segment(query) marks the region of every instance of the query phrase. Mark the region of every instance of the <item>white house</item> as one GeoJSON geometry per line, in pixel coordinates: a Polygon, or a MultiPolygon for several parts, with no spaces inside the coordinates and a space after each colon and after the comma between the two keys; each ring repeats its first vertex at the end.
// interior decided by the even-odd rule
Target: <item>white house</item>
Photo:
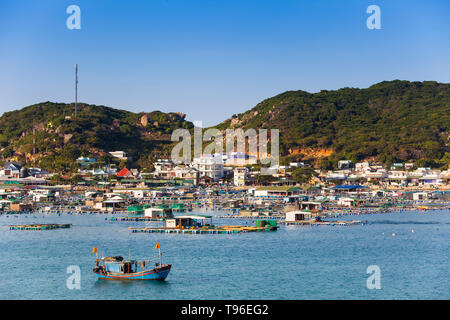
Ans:
{"type": "Polygon", "coordinates": [[[216,181],[223,177],[224,171],[223,161],[220,157],[216,157],[213,155],[203,155],[199,158],[194,158],[193,163],[192,161],[191,167],[195,169],[199,172],[200,177],[207,176],[211,178],[216,181]]]}
{"type": "Polygon", "coordinates": [[[112,151],[114,152],[109,152],[109,154],[116,158],[120,159],[121,160],[127,160],[128,158],[128,156],[126,152],[124,151],[112,151]]]}
{"type": "Polygon", "coordinates": [[[350,160],[341,160],[339,161],[338,162],[338,169],[341,170],[346,169],[350,169],[352,166],[352,161],[350,160]]]}
{"type": "Polygon", "coordinates": [[[292,168],[305,167],[305,163],[303,162],[290,162],[289,165],[290,168],[292,168]]]}
{"type": "Polygon", "coordinates": [[[420,201],[428,199],[428,193],[424,192],[415,192],[417,193],[413,193],[413,200],[416,201],[420,201]]]}
{"type": "Polygon", "coordinates": [[[347,178],[347,174],[344,172],[338,172],[329,171],[326,175],[326,179],[333,180],[346,180],[347,178]]]}
{"type": "Polygon", "coordinates": [[[311,219],[312,215],[313,214],[309,211],[290,211],[285,213],[285,221],[288,222],[295,222],[300,221],[307,220],[311,219]]]}
{"type": "Polygon", "coordinates": [[[408,173],[407,171],[399,170],[395,170],[393,171],[389,171],[388,174],[388,178],[390,183],[392,184],[403,185],[407,185],[408,183],[408,173]]]}
{"type": "Polygon", "coordinates": [[[233,177],[234,185],[237,186],[245,186],[246,180],[247,179],[248,169],[244,167],[236,167],[233,171],[233,177]]]}
{"type": "Polygon", "coordinates": [[[370,163],[368,162],[359,162],[355,164],[355,171],[360,172],[364,172],[368,170],[370,170],[370,163]]]}
{"type": "Polygon", "coordinates": [[[11,162],[4,164],[3,170],[2,168],[0,171],[0,175],[10,177],[17,178],[21,177],[21,165],[17,163],[11,162]]]}
{"type": "Polygon", "coordinates": [[[172,211],[171,209],[155,208],[146,208],[144,211],[144,216],[150,218],[156,219],[161,218],[169,218],[173,217],[172,211]]]}
{"type": "Polygon", "coordinates": [[[338,205],[346,207],[352,207],[354,204],[354,199],[352,198],[346,197],[342,197],[344,198],[339,198],[337,202],[338,205]]]}
{"type": "Polygon", "coordinates": [[[195,186],[197,184],[199,176],[199,172],[194,168],[182,165],[175,165],[171,160],[163,159],[158,159],[154,164],[155,170],[152,174],[155,178],[164,179],[174,179],[193,180],[195,186]]]}
{"type": "Polygon", "coordinates": [[[256,164],[257,162],[257,157],[255,156],[240,152],[232,152],[230,153],[221,155],[223,160],[224,164],[232,166],[239,166],[251,164],[256,164]]]}
{"type": "Polygon", "coordinates": [[[158,159],[154,164],[154,168],[155,170],[153,174],[155,177],[163,179],[173,178],[175,175],[173,172],[175,165],[171,160],[167,159],[158,159]]]}

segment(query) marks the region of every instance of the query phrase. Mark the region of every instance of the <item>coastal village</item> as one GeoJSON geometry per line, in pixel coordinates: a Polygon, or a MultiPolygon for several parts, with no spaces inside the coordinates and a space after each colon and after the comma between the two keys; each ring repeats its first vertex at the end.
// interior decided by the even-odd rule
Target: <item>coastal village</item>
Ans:
{"type": "MultiPolygon", "coordinates": [[[[188,1],[1,1],[2,25],[0,125],[0,265],[0,299],[16,313],[22,310],[15,301],[33,301],[29,312],[56,310],[36,308],[36,301],[87,312],[74,304],[90,300],[100,314],[159,314],[168,319],[283,319],[283,314],[307,309],[322,311],[321,301],[331,301],[330,314],[347,301],[445,300],[450,298],[450,76],[449,41],[450,1],[188,1]]],[[[401,307],[403,315],[414,308],[401,307]]]]}
{"type": "MultiPolygon", "coordinates": [[[[353,163],[349,160],[340,160],[336,171],[310,170],[315,173],[301,183],[293,177],[292,172],[300,168],[309,168],[308,164],[296,162],[270,168],[273,173],[270,179],[261,179],[260,171],[255,168],[256,159],[246,154],[236,152],[229,154],[202,155],[188,164],[176,164],[168,159],[157,159],[152,172],[140,172],[136,169],[118,168],[111,166],[96,167],[96,158],[81,157],[77,160],[80,164],[79,175],[82,179],[75,184],[54,184],[51,177],[55,175],[39,168],[24,168],[13,162],[6,163],[0,173],[0,212],[4,215],[36,212],[40,213],[75,214],[99,213],[114,214],[108,221],[165,221],[163,226],[139,228],[130,227],[131,232],[234,233],[256,231],[272,231],[278,228],[277,224],[343,225],[363,223],[362,219],[346,221],[332,220],[344,215],[358,215],[409,210],[442,210],[449,207],[450,189],[450,170],[441,171],[428,168],[415,168],[413,163],[395,163],[388,168],[380,164],[367,162],[353,163]],[[214,226],[213,219],[217,220],[230,219],[250,219],[254,224],[214,226]],[[214,216],[201,213],[217,212],[214,216]]],[[[23,229],[29,230],[56,229],[58,225],[44,226],[9,226],[12,230],[23,229]]],[[[109,153],[122,161],[127,159],[127,154],[123,150],[109,153]]],[[[60,228],[71,227],[66,224],[60,228]]]]}

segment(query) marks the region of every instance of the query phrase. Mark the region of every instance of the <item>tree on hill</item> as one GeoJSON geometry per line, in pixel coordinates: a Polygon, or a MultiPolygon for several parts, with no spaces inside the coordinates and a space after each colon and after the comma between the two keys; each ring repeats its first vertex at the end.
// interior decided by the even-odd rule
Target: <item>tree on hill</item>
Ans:
{"type": "Polygon", "coordinates": [[[291,170],[291,175],[294,180],[301,184],[307,183],[314,177],[318,176],[317,172],[313,171],[315,170],[311,168],[297,168],[292,171],[291,170]]]}

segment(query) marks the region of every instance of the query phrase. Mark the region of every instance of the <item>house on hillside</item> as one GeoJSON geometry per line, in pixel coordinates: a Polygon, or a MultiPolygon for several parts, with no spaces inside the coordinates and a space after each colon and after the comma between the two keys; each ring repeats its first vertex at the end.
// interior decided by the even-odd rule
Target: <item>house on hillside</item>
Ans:
{"type": "Polygon", "coordinates": [[[234,186],[245,186],[247,178],[248,172],[249,170],[245,167],[236,167],[233,171],[233,180],[234,186]]]}
{"type": "Polygon", "coordinates": [[[195,169],[199,172],[200,177],[207,176],[211,178],[216,181],[223,177],[224,173],[223,160],[219,157],[212,155],[203,155],[198,158],[194,158],[193,163],[192,161],[191,167],[195,169]]]}
{"type": "Polygon", "coordinates": [[[43,169],[39,168],[31,167],[33,168],[28,168],[28,170],[27,171],[30,176],[37,178],[45,178],[49,177],[50,173],[47,171],[43,169]]]}
{"type": "Polygon", "coordinates": [[[6,162],[4,166],[0,171],[0,176],[3,176],[15,178],[20,178],[21,176],[21,171],[22,167],[19,163],[13,162],[6,162]]]}
{"type": "Polygon", "coordinates": [[[348,169],[352,168],[353,164],[351,160],[342,160],[338,161],[338,169],[341,170],[348,169]]]}
{"type": "Polygon", "coordinates": [[[168,179],[173,178],[176,174],[172,171],[175,167],[175,165],[171,160],[167,159],[158,159],[154,164],[154,171],[152,174],[155,178],[164,179],[168,179]]]}
{"type": "Polygon", "coordinates": [[[201,185],[206,185],[214,183],[214,179],[206,175],[201,177],[198,180],[198,184],[201,185]]]}
{"type": "Polygon", "coordinates": [[[131,171],[126,168],[123,168],[123,169],[116,173],[117,178],[118,177],[125,178],[129,178],[133,177],[133,175],[131,171]]]}
{"type": "Polygon", "coordinates": [[[125,151],[112,151],[114,152],[109,152],[110,155],[121,160],[126,160],[130,159],[125,151]]]}
{"type": "Polygon", "coordinates": [[[355,164],[355,171],[363,173],[367,171],[370,171],[370,163],[368,162],[360,162],[355,164]]]}
{"type": "Polygon", "coordinates": [[[93,169],[89,172],[95,177],[106,178],[108,175],[108,173],[104,170],[100,168],[95,168],[97,169],[93,169]]]}
{"type": "Polygon", "coordinates": [[[83,167],[85,167],[91,164],[97,163],[95,158],[85,157],[80,157],[75,161],[78,163],[83,167]]]}

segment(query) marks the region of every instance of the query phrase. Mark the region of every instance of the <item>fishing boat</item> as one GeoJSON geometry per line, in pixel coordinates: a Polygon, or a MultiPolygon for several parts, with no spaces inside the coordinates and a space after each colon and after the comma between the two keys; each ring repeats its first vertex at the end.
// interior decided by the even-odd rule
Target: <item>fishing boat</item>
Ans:
{"type": "MultiPolygon", "coordinates": [[[[159,261],[155,263],[154,261],[149,259],[140,261],[131,259],[126,260],[121,256],[113,256],[97,258],[95,267],[93,268],[93,272],[97,275],[98,279],[117,280],[157,280],[164,281],[169,274],[172,264],[163,264],[161,252],[159,250],[159,261]]],[[[97,253],[97,249],[95,246],[93,252],[97,253]]],[[[159,242],[155,248],[159,249],[159,242]]]]}

